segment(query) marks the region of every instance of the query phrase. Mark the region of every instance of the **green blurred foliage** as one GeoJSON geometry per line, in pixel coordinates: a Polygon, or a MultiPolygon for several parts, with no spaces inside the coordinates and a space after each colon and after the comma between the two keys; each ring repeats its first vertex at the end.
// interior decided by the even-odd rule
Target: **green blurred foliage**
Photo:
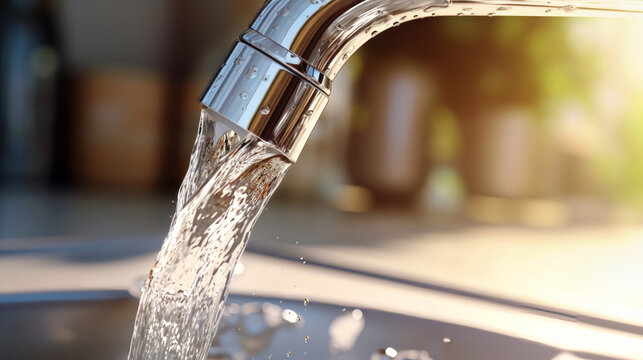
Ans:
{"type": "Polygon", "coordinates": [[[479,106],[493,107],[504,104],[521,105],[540,113],[548,111],[572,99],[588,100],[590,86],[596,65],[590,54],[578,54],[571,45],[568,28],[574,19],[551,19],[520,17],[474,18],[455,17],[438,20],[437,43],[456,54],[447,58],[460,57],[454,62],[450,62],[455,69],[466,75],[467,83],[473,85],[467,97],[479,106]]]}
{"type": "Polygon", "coordinates": [[[429,121],[429,130],[428,155],[430,159],[437,163],[442,163],[454,161],[460,155],[459,151],[461,147],[461,135],[457,120],[454,113],[445,107],[439,107],[431,117],[429,121]]]}
{"type": "Polygon", "coordinates": [[[643,94],[639,94],[638,98],[633,101],[623,120],[622,135],[622,162],[619,185],[617,194],[621,200],[630,203],[643,204],[643,94]]]}

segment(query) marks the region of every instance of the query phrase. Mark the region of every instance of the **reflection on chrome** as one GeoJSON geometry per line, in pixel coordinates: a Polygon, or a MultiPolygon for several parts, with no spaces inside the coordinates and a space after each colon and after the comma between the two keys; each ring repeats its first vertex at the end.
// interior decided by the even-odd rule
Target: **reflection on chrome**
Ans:
{"type": "Polygon", "coordinates": [[[554,357],[552,360],[587,360],[587,359],[579,357],[575,355],[570,353],[564,352],[565,353],[561,353],[554,357]]]}
{"type": "Polygon", "coordinates": [[[371,355],[370,360],[432,360],[428,352],[423,350],[402,350],[398,351],[391,347],[386,347],[388,348],[381,349],[377,351],[371,355]]]}
{"type": "Polygon", "coordinates": [[[351,312],[342,314],[333,320],[329,327],[329,345],[331,353],[337,353],[350,351],[354,346],[357,339],[364,329],[365,323],[362,311],[358,309],[356,309],[351,312]]]}

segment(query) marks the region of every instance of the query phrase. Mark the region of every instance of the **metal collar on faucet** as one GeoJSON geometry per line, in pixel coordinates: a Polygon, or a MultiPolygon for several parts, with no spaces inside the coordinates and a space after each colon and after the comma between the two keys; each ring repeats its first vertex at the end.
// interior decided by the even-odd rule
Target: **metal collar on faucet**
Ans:
{"type": "Polygon", "coordinates": [[[331,83],[347,60],[365,43],[376,35],[390,28],[411,20],[441,15],[480,15],[591,16],[599,12],[611,11],[617,16],[643,13],[643,1],[613,1],[608,10],[598,2],[590,0],[563,1],[559,0],[472,0],[468,1],[446,0],[267,0],[246,32],[242,33],[218,71],[211,79],[198,101],[206,107],[274,145],[290,159],[296,161],[315,124],[326,106],[331,92],[331,83]]]}

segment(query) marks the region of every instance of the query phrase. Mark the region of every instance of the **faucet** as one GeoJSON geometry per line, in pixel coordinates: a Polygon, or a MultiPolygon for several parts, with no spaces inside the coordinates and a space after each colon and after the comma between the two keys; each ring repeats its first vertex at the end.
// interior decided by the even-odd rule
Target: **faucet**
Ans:
{"type": "Polygon", "coordinates": [[[296,161],[314,126],[328,103],[332,82],[348,59],[364,44],[379,33],[408,21],[434,16],[457,15],[493,16],[498,15],[543,16],[638,16],[643,13],[643,0],[624,1],[608,0],[602,2],[594,0],[394,0],[267,0],[257,14],[247,30],[242,32],[219,69],[211,79],[198,101],[215,116],[222,117],[273,145],[292,161],[296,161]]]}

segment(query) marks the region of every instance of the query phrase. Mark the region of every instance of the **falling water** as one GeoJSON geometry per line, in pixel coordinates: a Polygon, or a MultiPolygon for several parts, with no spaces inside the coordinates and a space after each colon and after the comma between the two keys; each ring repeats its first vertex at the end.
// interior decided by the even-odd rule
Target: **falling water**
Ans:
{"type": "Polygon", "coordinates": [[[289,161],[273,147],[251,134],[233,130],[231,123],[203,110],[197,139],[192,154],[189,168],[179,192],[175,214],[165,241],[155,263],[146,280],[141,298],[130,348],[129,359],[204,359],[214,336],[226,296],[232,272],[245,247],[253,225],[290,165],[289,161]]]}

